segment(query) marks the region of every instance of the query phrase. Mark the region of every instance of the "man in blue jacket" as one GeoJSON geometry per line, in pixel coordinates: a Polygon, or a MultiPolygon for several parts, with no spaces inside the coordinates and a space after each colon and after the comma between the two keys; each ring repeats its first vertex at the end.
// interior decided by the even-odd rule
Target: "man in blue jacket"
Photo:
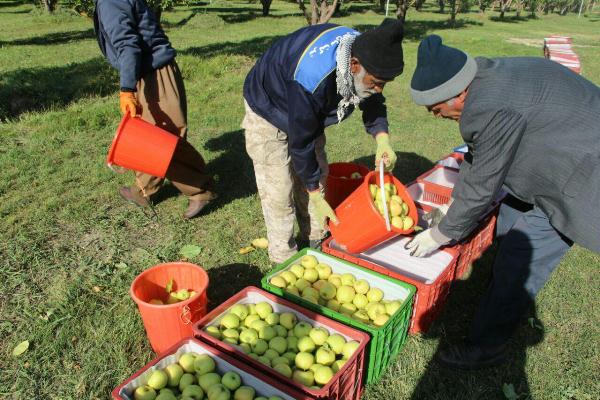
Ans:
{"type": "MultiPolygon", "coordinates": [[[[202,157],[186,139],[187,133],[187,105],[184,85],[181,73],[175,60],[176,53],[145,0],[95,0],[94,24],[98,42],[103,54],[120,75],[120,109],[123,114],[128,112],[133,117],[138,116],[182,138],[178,145],[166,175],[177,189],[189,198],[189,204],[183,218],[191,218],[197,215],[215,195],[210,191],[213,179],[204,172],[205,163],[202,157]]],[[[147,206],[151,195],[159,190],[163,182],[162,178],[152,176],[136,171],[136,183],[129,187],[122,187],[119,192],[123,198],[140,206],[147,206]]]]}
{"type": "Polygon", "coordinates": [[[324,186],[328,170],[325,152],[324,128],[340,122],[351,114],[356,107],[361,108],[365,129],[377,140],[376,163],[382,158],[386,161],[386,169],[391,170],[397,158],[390,145],[385,100],[381,93],[386,83],[402,73],[404,64],[401,43],[403,35],[402,22],[386,18],[380,26],[363,34],[349,28],[332,24],[324,24],[303,28],[279,40],[259,59],[246,78],[244,89],[246,113],[242,126],[245,130],[246,149],[253,161],[258,189],[269,240],[269,257],[274,262],[282,262],[298,251],[294,236],[294,220],[297,215],[300,231],[300,239],[315,242],[323,238],[326,217],[337,223],[334,212],[324,198],[324,186]]]}

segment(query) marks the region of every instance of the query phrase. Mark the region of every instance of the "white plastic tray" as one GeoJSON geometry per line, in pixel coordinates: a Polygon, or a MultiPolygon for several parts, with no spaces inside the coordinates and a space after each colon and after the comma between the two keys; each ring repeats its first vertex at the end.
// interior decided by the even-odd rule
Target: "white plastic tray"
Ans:
{"type": "MultiPolygon", "coordinates": [[[[391,239],[365,252],[353,255],[357,257],[373,263],[421,282],[428,284],[433,283],[452,261],[453,257],[450,253],[443,251],[437,250],[428,256],[423,258],[410,256],[409,251],[403,248],[411,238],[400,236],[391,239]]],[[[336,249],[340,249],[334,241],[329,245],[336,249]]]]}
{"type": "Polygon", "coordinates": [[[442,159],[437,162],[437,165],[440,165],[446,167],[458,169],[460,168],[460,161],[453,157],[447,157],[442,159]]]}
{"type": "Polygon", "coordinates": [[[293,400],[295,399],[247,372],[240,369],[225,361],[200,344],[191,340],[185,343],[174,353],[166,356],[161,359],[155,364],[147,368],[146,371],[131,381],[119,391],[119,396],[125,400],[133,400],[133,391],[138,387],[147,384],[149,378],[151,374],[156,368],[163,369],[169,365],[177,362],[181,355],[188,352],[195,352],[199,354],[209,354],[215,361],[218,373],[222,375],[226,372],[231,371],[235,372],[240,375],[243,385],[251,386],[256,390],[257,396],[278,396],[286,400],[293,400]]]}
{"type": "Polygon", "coordinates": [[[449,188],[453,188],[458,181],[458,172],[450,169],[444,168],[436,168],[431,174],[424,178],[424,181],[430,182],[436,184],[449,188]]]}

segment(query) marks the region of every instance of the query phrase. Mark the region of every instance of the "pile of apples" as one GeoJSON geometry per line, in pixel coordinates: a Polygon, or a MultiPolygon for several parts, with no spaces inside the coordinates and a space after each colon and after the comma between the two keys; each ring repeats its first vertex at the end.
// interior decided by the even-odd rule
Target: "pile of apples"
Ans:
{"type": "Polygon", "coordinates": [[[155,369],[149,377],[147,384],[136,388],[134,392],[134,400],[200,400],[204,399],[213,400],[283,400],[277,396],[266,397],[260,396],[256,397],[256,390],[249,386],[244,386],[240,376],[236,372],[230,371],[221,375],[216,372],[216,364],[213,358],[207,354],[199,354],[191,352],[182,354],[177,363],[170,364],[162,370],[155,369]]]}
{"type": "Polygon", "coordinates": [[[384,325],[389,319],[401,306],[402,302],[395,300],[385,300],[383,291],[378,288],[372,288],[366,280],[356,278],[353,274],[347,273],[341,275],[333,273],[330,266],[319,262],[315,256],[307,255],[302,257],[299,264],[294,264],[272,277],[269,282],[273,285],[303,298],[313,303],[321,305],[346,315],[358,321],[379,327],[384,325]]]}
{"type": "Polygon", "coordinates": [[[158,305],[162,305],[166,304],[168,305],[177,303],[188,299],[193,297],[197,294],[195,291],[186,289],[180,289],[176,291],[172,290],[173,283],[173,279],[170,279],[165,288],[165,292],[167,293],[168,297],[165,304],[164,300],[154,298],[149,301],[150,304],[158,305]]]}
{"type": "Polygon", "coordinates": [[[338,178],[345,179],[361,179],[363,177],[359,172],[355,172],[351,174],[350,177],[342,176],[341,176],[338,178]]]}
{"type": "MultiPolygon", "coordinates": [[[[414,224],[413,220],[409,215],[409,207],[397,193],[397,189],[395,185],[391,183],[385,183],[384,186],[388,215],[392,226],[401,230],[409,230],[414,224]]],[[[369,188],[372,200],[380,215],[384,216],[383,200],[380,187],[374,184],[370,184],[369,188]]]]}
{"type": "Polygon", "coordinates": [[[268,302],[261,302],[254,304],[237,304],[231,307],[216,325],[210,325],[204,329],[208,334],[227,343],[237,346],[240,350],[285,376],[305,386],[317,389],[327,384],[358,348],[360,343],[356,341],[346,341],[345,337],[336,333],[331,334],[328,330],[322,327],[313,327],[308,321],[299,321],[296,314],[292,312],[276,313],[268,302]]]}

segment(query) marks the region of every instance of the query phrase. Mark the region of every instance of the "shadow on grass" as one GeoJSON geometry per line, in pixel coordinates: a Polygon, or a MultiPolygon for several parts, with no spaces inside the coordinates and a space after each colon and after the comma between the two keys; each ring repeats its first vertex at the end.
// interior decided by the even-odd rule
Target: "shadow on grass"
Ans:
{"type": "Polygon", "coordinates": [[[16,0],[12,1],[11,0],[7,1],[4,1],[0,2],[0,8],[11,7],[15,7],[21,5],[25,3],[25,1],[21,0],[16,0]]]}
{"type": "MultiPolygon", "coordinates": [[[[472,266],[471,275],[465,280],[458,280],[453,283],[445,309],[428,333],[423,336],[427,339],[439,338],[440,342],[434,356],[419,381],[412,395],[412,400],[445,398],[450,399],[483,398],[490,399],[505,399],[503,392],[503,385],[512,385],[519,398],[531,398],[527,376],[525,371],[527,347],[534,346],[542,341],[544,336],[544,328],[537,318],[534,301],[525,292],[525,282],[529,274],[529,269],[510,280],[527,296],[529,311],[522,317],[528,317],[528,323],[521,324],[509,342],[507,362],[497,367],[471,371],[452,369],[441,366],[435,359],[441,350],[447,343],[458,344],[465,340],[471,319],[478,309],[478,305],[492,280],[492,268],[498,249],[497,245],[491,248],[478,260],[472,266]]],[[[525,235],[519,232],[511,231],[511,240],[521,243],[530,243],[525,235]]],[[[502,321],[508,316],[515,315],[506,310],[498,310],[495,320],[502,321]]],[[[487,319],[485,324],[495,324],[487,319]]],[[[523,265],[529,264],[528,259],[523,265]]],[[[479,326],[484,326],[482,321],[479,326]]],[[[496,323],[500,327],[502,323],[496,323]]]]}
{"type": "Polygon", "coordinates": [[[226,300],[249,285],[260,287],[260,281],[263,275],[259,268],[253,265],[241,263],[233,263],[209,269],[208,272],[210,284],[208,288],[209,309],[212,309],[221,304],[226,300]]]}
{"type": "MultiPolygon", "coordinates": [[[[454,27],[449,21],[427,20],[420,20],[416,21],[410,20],[406,20],[404,31],[404,38],[412,40],[420,40],[430,33],[434,31],[450,29],[460,29],[472,26],[479,26],[483,25],[481,22],[462,19],[455,20],[454,27]]],[[[377,27],[379,25],[373,25],[367,24],[365,25],[355,25],[354,28],[361,32],[377,27]]]]}
{"type": "Polygon", "coordinates": [[[538,19],[538,17],[534,15],[521,16],[517,16],[515,15],[513,16],[505,16],[503,19],[499,16],[491,16],[490,15],[489,20],[494,22],[515,23],[525,22],[538,19]]]}
{"type": "Polygon", "coordinates": [[[17,46],[22,45],[54,45],[68,43],[81,40],[94,38],[94,29],[87,29],[89,30],[81,31],[57,32],[37,37],[18,39],[7,41],[0,41],[0,46],[7,45],[17,46]]]}
{"type": "MultiPolygon", "coordinates": [[[[403,183],[406,184],[412,181],[424,171],[431,169],[435,165],[430,160],[415,153],[401,152],[396,152],[397,157],[397,161],[392,174],[403,183]]],[[[367,156],[364,156],[354,160],[352,162],[364,165],[373,171],[374,167],[374,155],[367,156]]]]}
{"type": "Polygon", "coordinates": [[[0,75],[0,121],[16,117],[25,112],[45,109],[55,106],[64,106],[76,100],[90,96],[105,96],[118,90],[118,73],[101,57],[96,57],[87,61],[79,63],[74,63],[59,67],[33,68],[15,70],[0,75]]]}
{"type": "Polygon", "coordinates": [[[275,36],[263,36],[240,42],[223,42],[197,47],[192,47],[178,51],[179,54],[190,55],[205,58],[213,57],[219,55],[226,54],[237,55],[241,55],[255,58],[261,55],[278,39],[283,36],[273,35],[275,36]]]}

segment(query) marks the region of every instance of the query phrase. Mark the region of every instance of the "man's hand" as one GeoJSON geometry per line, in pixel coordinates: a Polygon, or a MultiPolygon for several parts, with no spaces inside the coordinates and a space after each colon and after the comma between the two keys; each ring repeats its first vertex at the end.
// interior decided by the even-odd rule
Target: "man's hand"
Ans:
{"type": "Polygon", "coordinates": [[[328,218],[337,225],[338,221],[334,211],[324,198],[323,193],[319,190],[314,191],[309,191],[309,203],[313,205],[315,213],[320,222],[325,226],[326,224],[326,219],[328,218]]]}
{"type": "Polygon", "coordinates": [[[136,97],[134,92],[130,92],[120,91],[120,110],[123,115],[129,113],[131,117],[136,117],[141,111],[141,107],[136,97]]]}
{"type": "Polygon", "coordinates": [[[405,249],[412,250],[409,255],[417,257],[423,257],[428,255],[442,246],[449,243],[452,239],[447,237],[439,231],[438,227],[434,226],[433,228],[430,228],[417,235],[409,242],[405,245],[405,249]]]}
{"type": "Polygon", "coordinates": [[[397,157],[390,144],[389,134],[385,133],[378,133],[375,138],[377,144],[375,160],[375,165],[377,169],[381,159],[384,158],[384,168],[386,172],[392,171],[396,162],[397,157]]]}
{"type": "Polygon", "coordinates": [[[444,204],[423,215],[422,219],[426,221],[429,228],[431,228],[438,225],[443,218],[444,218],[447,213],[449,208],[452,203],[452,198],[449,203],[444,204]]]}

